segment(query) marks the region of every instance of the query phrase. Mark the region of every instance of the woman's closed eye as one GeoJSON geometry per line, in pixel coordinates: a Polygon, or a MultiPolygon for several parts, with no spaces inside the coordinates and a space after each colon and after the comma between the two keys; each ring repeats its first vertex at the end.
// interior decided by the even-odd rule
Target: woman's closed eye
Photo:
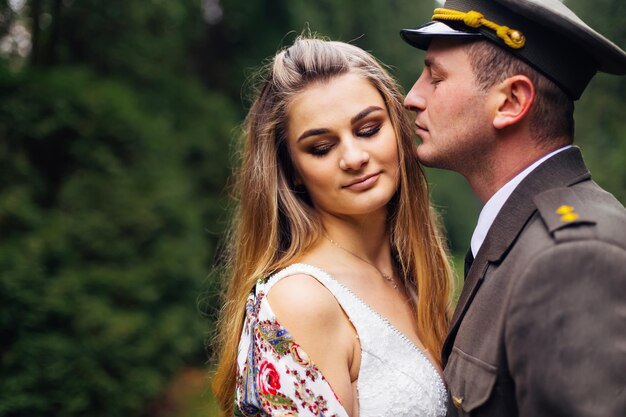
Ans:
{"type": "MultiPolygon", "coordinates": [[[[337,142],[335,141],[328,141],[323,140],[315,142],[308,147],[307,152],[312,155],[317,157],[321,157],[326,155],[333,149],[337,142]]],[[[375,135],[381,130],[383,122],[377,122],[375,123],[368,123],[361,126],[354,132],[354,136],[362,138],[367,138],[371,137],[375,135]]]]}
{"type": "Polygon", "coordinates": [[[356,135],[360,137],[370,137],[374,135],[380,131],[382,124],[378,123],[378,124],[371,125],[369,124],[362,127],[356,132],[356,135]]]}
{"type": "Polygon", "coordinates": [[[328,154],[333,147],[333,143],[317,143],[309,148],[309,153],[314,156],[320,157],[325,155],[328,154]]]}

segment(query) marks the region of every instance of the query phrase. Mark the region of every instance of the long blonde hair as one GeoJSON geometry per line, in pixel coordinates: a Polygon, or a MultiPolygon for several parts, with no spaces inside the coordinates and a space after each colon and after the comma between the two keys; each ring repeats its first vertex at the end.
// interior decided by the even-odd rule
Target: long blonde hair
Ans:
{"type": "Polygon", "coordinates": [[[243,154],[239,170],[236,174],[235,192],[238,205],[230,232],[227,265],[229,280],[215,345],[219,360],[212,387],[224,414],[232,413],[237,369],[237,349],[244,318],[246,300],[257,281],[288,265],[305,252],[320,238],[323,229],[320,219],[305,195],[294,183],[294,171],[287,149],[285,127],[288,107],[294,97],[313,82],[325,81],[350,72],[362,75],[377,89],[385,101],[399,145],[400,177],[398,190],[390,203],[388,224],[393,256],[398,270],[410,292],[417,292],[419,300],[415,312],[425,347],[432,352],[439,352],[446,334],[449,319],[451,276],[445,245],[437,217],[430,205],[427,181],[415,155],[411,129],[402,104],[403,98],[396,83],[372,56],[358,47],[345,43],[300,37],[289,47],[277,53],[261,78],[256,97],[245,121],[243,154]]]}

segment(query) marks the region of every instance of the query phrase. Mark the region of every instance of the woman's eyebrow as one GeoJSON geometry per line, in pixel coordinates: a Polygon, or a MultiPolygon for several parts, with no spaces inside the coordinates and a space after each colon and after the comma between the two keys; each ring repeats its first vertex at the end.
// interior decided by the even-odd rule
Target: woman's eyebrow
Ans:
{"type": "Polygon", "coordinates": [[[313,136],[324,134],[329,132],[329,130],[325,128],[319,128],[317,129],[312,129],[308,130],[301,134],[297,140],[297,142],[298,142],[308,137],[313,136]]]}
{"type": "MultiPolygon", "coordinates": [[[[356,115],[349,121],[353,124],[364,118],[371,113],[377,111],[382,111],[383,109],[377,106],[370,106],[360,112],[356,115]]],[[[308,130],[303,133],[298,137],[297,142],[298,142],[309,137],[328,133],[330,131],[325,128],[317,128],[308,130]]]]}
{"type": "Polygon", "coordinates": [[[373,112],[383,110],[381,107],[375,106],[370,106],[365,109],[352,118],[350,122],[353,124],[367,116],[369,114],[373,112]]]}

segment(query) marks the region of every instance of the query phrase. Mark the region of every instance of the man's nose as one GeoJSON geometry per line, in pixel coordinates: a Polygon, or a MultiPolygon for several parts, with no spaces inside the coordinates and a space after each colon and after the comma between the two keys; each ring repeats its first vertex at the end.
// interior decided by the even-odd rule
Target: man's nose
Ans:
{"type": "Polygon", "coordinates": [[[426,100],[422,91],[420,82],[421,78],[417,80],[408,93],[405,98],[404,103],[405,108],[412,111],[423,111],[426,107],[426,100]]]}

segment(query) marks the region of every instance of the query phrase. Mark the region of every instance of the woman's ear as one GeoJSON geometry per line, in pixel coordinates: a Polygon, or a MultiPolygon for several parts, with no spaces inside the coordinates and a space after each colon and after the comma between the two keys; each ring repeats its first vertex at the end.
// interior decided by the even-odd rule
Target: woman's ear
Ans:
{"type": "Polygon", "coordinates": [[[493,121],[494,128],[498,129],[502,129],[520,122],[529,112],[535,99],[535,91],[533,83],[527,76],[521,75],[516,75],[508,78],[495,87],[498,99],[496,111],[493,121]]]}

